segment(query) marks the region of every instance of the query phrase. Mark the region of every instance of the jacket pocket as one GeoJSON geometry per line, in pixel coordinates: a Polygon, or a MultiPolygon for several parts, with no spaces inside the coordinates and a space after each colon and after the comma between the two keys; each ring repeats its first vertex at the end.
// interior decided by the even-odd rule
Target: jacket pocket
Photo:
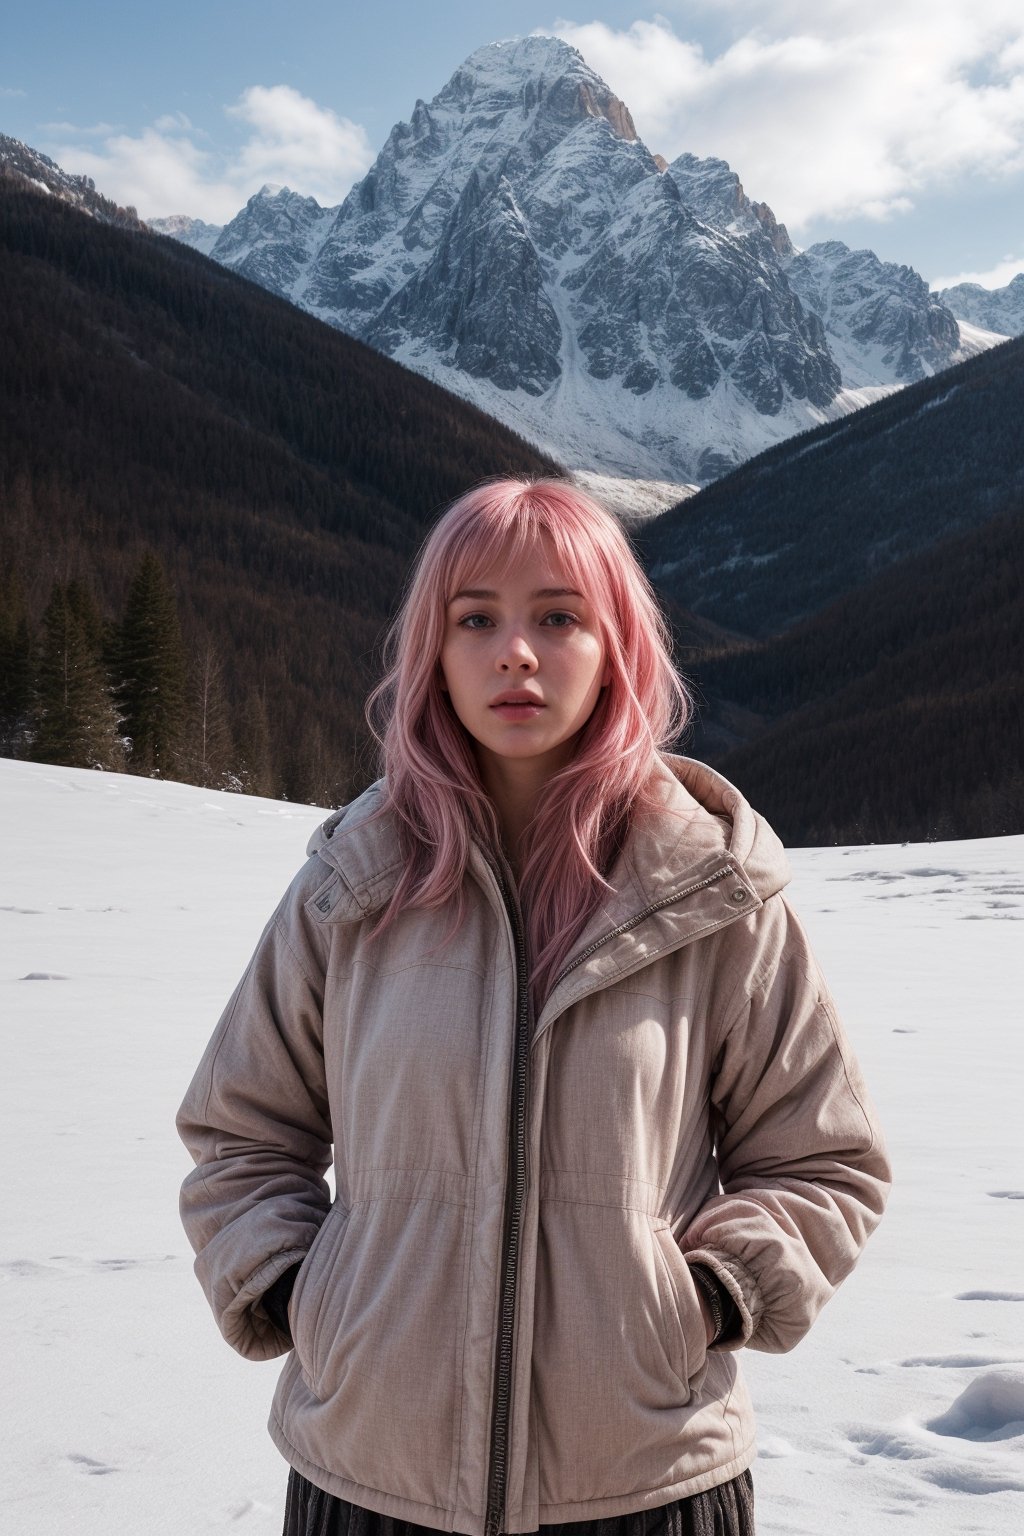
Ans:
{"type": "Polygon", "coordinates": [[[318,1402],[310,1416],[319,1423],[320,1446],[330,1442],[330,1472],[348,1481],[443,1510],[451,1502],[455,1439],[460,1418],[457,1363],[465,1313],[466,1218],[464,1205],[426,1198],[356,1198],[343,1231],[323,1249],[325,1273],[318,1267],[311,1279],[310,1303],[302,1326],[310,1328],[307,1384],[318,1402]]]}
{"type": "Polygon", "coordinates": [[[534,1324],[533,1359],[541,1503],[551,1505],[586,1503],[659,1488],[707,1470],[706,1463],[698,1466],[686,1426],[695,1409],[687,1376],[686,1349],[650,1214],[635,1207],[547,1197],[541,1203],[534,1324]]]}
{"type": "Polygon", "coordinates": [[[652,1219],[651,1226],[659,1272],[659,1287],[668,1354],[676,1373],[692,1394],[699,1394],[708,1370],[706,1331],[695,1282],[669,1225],[652,1219]]]}
{"type": "Polygon", "coordinates": [[[349,1214],[346,1208],[335,1200],[304,1260],[297,1276],[288,1307],[289,1321],[295,1352],[307,1384],[315,1393],[317,1377],[317,1346],[324,1301],[348,1223],[349,1214]]]}

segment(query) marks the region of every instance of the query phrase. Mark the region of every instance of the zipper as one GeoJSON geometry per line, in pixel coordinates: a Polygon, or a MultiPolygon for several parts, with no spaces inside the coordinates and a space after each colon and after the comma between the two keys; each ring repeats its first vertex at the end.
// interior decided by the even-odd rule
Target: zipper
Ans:
{"type": "MultiPolygon", "coordinates": [[[[484,1536],[501,1536],[505,1514],[508,1446],[512,1385],[512,1361],[522,1212],[526,1183],[526,1107],[531,1025],[527,955],[520,908],[502,869],[487,858],[499,884],[513,936],[516,964],[516,1020],[509,1128],[509,1162],[512,1174],[507,1181],[501,1262],[502,1281],[495,1373],[495,1392],[490,1443],[487,1505],[484,1536]]],[[[565,967],[557,979],[555,986],[604,943],[633,927],[653,913],[736,872],[728,864],[712,874],[657,901],[590,944],[565,967]]]]}
{"type": "Polygon", "coordinates": [[[576,956],[561,972],[549,990],[549,995],[576,967],[584,962],[599,948],[612,939],[634,927],[653,913],[721,880],[726,876],[735,873],[731,865],[726,865],[702,880],[676,891],[654,903],[594,941],[576,956]]]}
{"type": "Polygon", "coordinates": [[[526,1127],[527,1081],[531,1025],[526,944],[518,901],[513,898],[501,869],[496,870],[514,939],[516,963],[516,1020],[509,1128],[509,1162],[511,1173],[507,1181],[501,1264],[502,1282],[495,1373],[495,1394],[491,1432],[485,1536],[500,1536],[505,1514],[509,1428],[512,1387],[512,1355],[518,1274],[521,1222],[526,1183],[526,1127]]]}

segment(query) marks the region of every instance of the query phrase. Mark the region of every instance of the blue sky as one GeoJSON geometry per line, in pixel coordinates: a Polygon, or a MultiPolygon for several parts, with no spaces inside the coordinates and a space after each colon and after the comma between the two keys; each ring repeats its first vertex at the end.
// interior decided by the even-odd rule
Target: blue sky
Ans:
{"type": "Polygon", "coordinates": [[[494,39],[543,30],[569,39],[626,103],[646,144],[670,159],[685,149],[728,158],[751,196],[768,202],[801,246],[832,237],[914,266],[932,283],[970,277],[996,286],[1024,268],[1024,6],[1017,0],[668,0],[655,8],[597,0],[580,5],[391,0],[346,4],[180,0],[174,10],[123,3],[38,0],[7,11],[0,67],[0,129],[35,146],[147,217],[184,212],[222,223],[265,181],[282,182],[334,204],[364,172],[395,121],[408,118],[417,96],[430,100],[466,55],[494,39]]]}

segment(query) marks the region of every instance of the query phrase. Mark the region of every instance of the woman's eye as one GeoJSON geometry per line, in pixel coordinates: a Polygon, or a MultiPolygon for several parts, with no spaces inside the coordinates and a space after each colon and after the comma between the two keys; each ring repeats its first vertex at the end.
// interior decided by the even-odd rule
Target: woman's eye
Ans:
{"type": "Polygon", "coordinates": [[[463,627],[469,629],[475,629],[483,626],[475,623],[476,620],[481,620],[484,625],[490,622],[487,616],[479,613],[471,613],[464,616],[457,621],[459,627],[463,627]]]}
{"type": "Polygon", "coordinates": [[[561,621],[568,621],[566,622],[555,622],[554,627],[566,628],[571,627],[579,622],[576,615],[566,612],[557,612],[547,616],[548,620],[561,621]]]}

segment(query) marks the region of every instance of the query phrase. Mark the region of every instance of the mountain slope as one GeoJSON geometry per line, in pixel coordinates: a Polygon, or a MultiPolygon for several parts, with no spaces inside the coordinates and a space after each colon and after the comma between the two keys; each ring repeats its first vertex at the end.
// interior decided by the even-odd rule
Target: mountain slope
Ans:
{"type": "Polygon", "coordinates": [[[0,569],[17,568],[31,619],[38,624],[55,575],[86,580],[108,614],[120,610],[135,562],[146,547],[158,550],[177,585],[181,615],[191,641],[212,643],[224,662],[236,723],[254,699],[270,718],[276,793],[332,799],[343,793],[364,739],[361,703],[378,667],[373,653],[415,550],[444,503],[468,486],[498,472],[550,473],[557,467],[497,424],[417,376],[172,240],[107,226],[56,200],[0,179],[0,271],[5,293],[0,401],[6,428],[0,449],[0,569]]]}
{"type": "Polygon", "coordinates": [[[133,207],[124,208],[98,192],[91,178],[69,174],[48,157],[15,139],[0,133],[0,177],[4,177],[54,197],[102,222],[129,229],[142,230],[146,228],[133,207]]]}
{"type": "Polygon", "coordinates": [[[652,577],[678,602],[726,626],[755,636],[776,632],[864,584],[892,564],[951,535],[1020,506],[1024,496],[1024,438],[1019,404],[1024,393],[1024,340],[1013,340],[884,399],[853,416],[770,450],[691,499],[647,523],[639,536],[652,577]]]}
{"type": "Polygon", "coordinates": [[[952,835],[967,837],[1024,831],[1024,505],[1016,509],[900,562],[874,581],[787,632],[749,647],[708,646],[690,666],[706,703],[695,746],[752,796],[787,841],[803,843],[904,840],[952,835]]]}

